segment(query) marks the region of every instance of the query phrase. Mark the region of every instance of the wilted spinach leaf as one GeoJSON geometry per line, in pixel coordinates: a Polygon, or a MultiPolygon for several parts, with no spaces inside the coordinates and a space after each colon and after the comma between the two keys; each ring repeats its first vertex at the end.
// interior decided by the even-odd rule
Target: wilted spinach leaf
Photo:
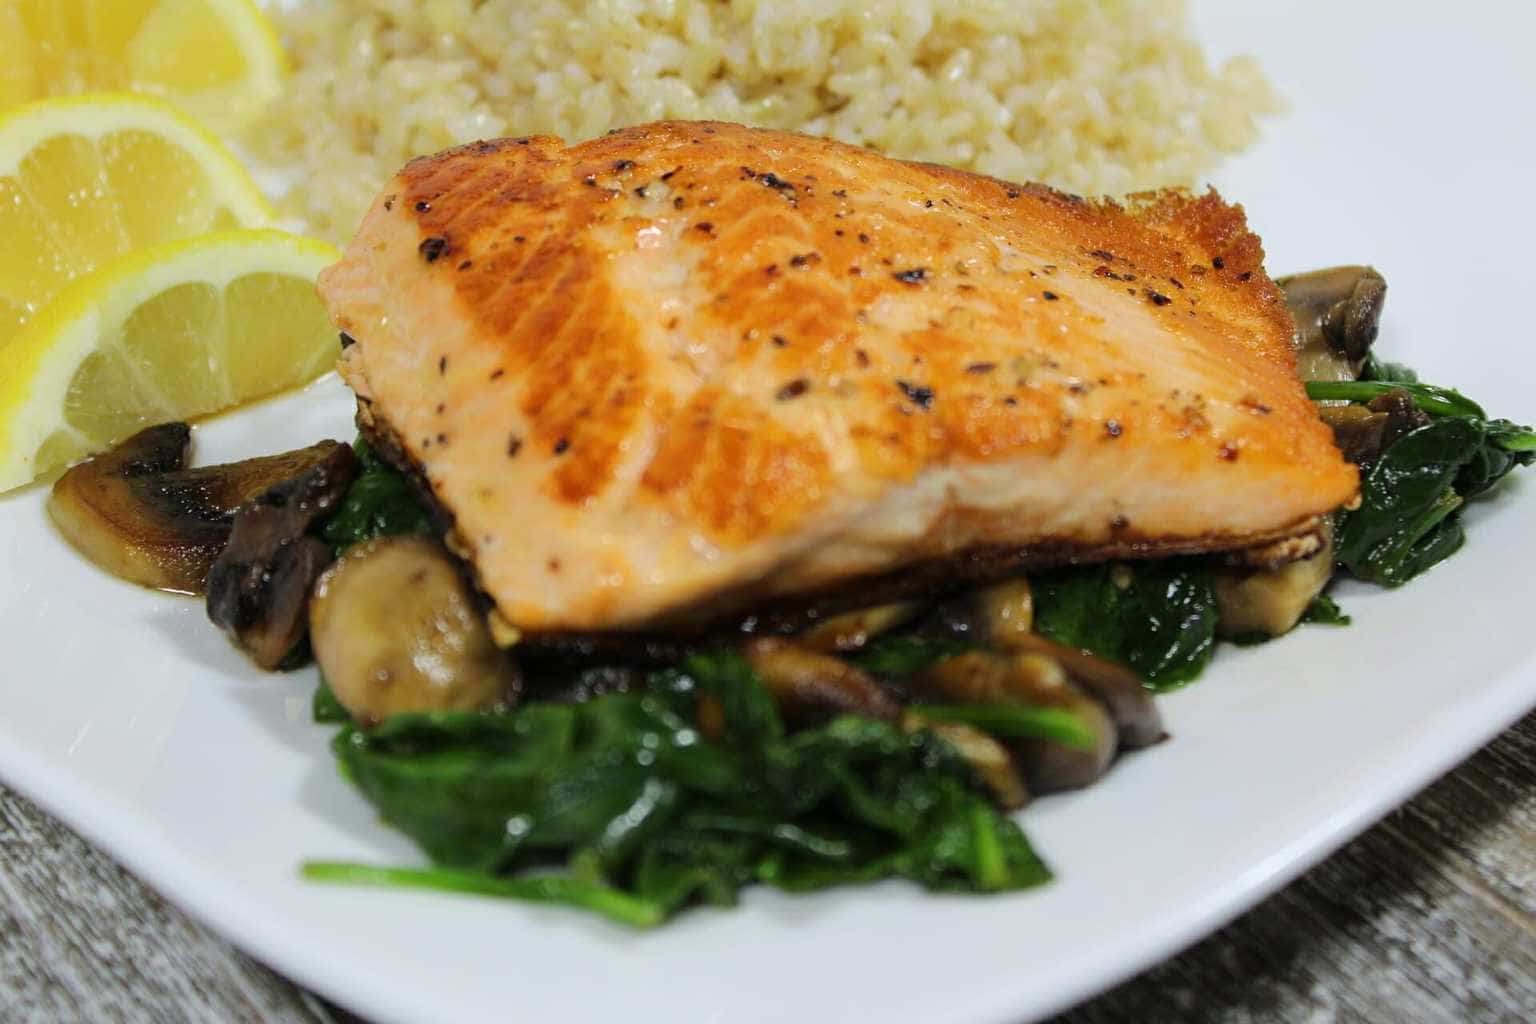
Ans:
{"type": "Polygon", "coordinates": [[[1486,421],[1484,442],[1458,474],[1455,484],[1456,491],[1464,498],[1474,497],[1489,490],[1517,466],[1529,466],[1536,458],[1536,431],[1503,419],[1486,421]]]}
{"type": "Polygon", "coordinates": [[[1326,594],[1319,594],[1313,600],[1301,617],[1301,622],[1320,624],[1346,626],[1352,623],[1351,617],[1341,609],[1337,603],[1326,594]]]}
{"type": "MultiPolygon", "coordinates": [[[[1002,739],[1040,739],[1088,749],[1094,745],[1094,736],[1079,716],[1065,709],[1032,706],[1020,703],[1005,703],[981,705],[941,705],[924,703],[917,708],[923,720],[930,723],[953,723],[969,725],[1002,739]]],[[[865,647],[846,656],[849,660],[869,671],[899,680],[919,674],[943,659],[980,649],[977,644],[955,637],[894,633],[877,636],[865,647]]]]}
{"type": "Polygon", "coordinates": [[[1362,481],[1362,507],[1339,515],[1335,557],[1354,575],[1383,585],[1398,586],[1454,553],[1466,539],[1459,511],[1464,500],[1484,493],[1515,468],[1536,462],[1536,431],[1503,419],[1488,420],[1482,407],[1455,390],[1418,383],[1418,374],[1403,365],[1383,362],[1371,356],[1357,382],[1308,382],[1307,391],[1313,399],[1364,402],[1398,388],[1405,390],[1418,408],[1435,421],[1394,441],[1362,481]]]}
{"type": "Polygon", "coordinates": [[[1306,384],[1307,396],[1318,401],[1342,400],[1362,403],[1396,390],[1406,391],[1420,410],[1433,416],[1462,416],[1483,419],[1486,415],[1481,406],[1453,389],[1411,382],[1349,381],[1311,381],[1306,384]]]}
{"type": "Polygon", "coordinates": [[[1154,690],[1167,690],[1197,678],[1214,650],[1218,609],[1208,567],[1194,559],[1169,559],[1143,563],[1081,567],[1032,576],[1036,631],[1056,641],[1080,647],[1136,670],[1154,690]]]}
{"type": "Polygon", "coordinates": [[[786,736],[770,698],[748,663],[733,652],[690,657],[678,672],[656,674],[648,690],[607,694],[580,704],[530,704],[508,715],[453,713],[395,716],[369,732],[347,725],[332,743],[342,769],[387,820],[411,836],[437,864],[434,868],[397,870],[325,863],[308,865],[308,875],[326,880],[439,888],[577,905],[634,926],[652,925],[691,902],[731,903],[742,886],[763,881],[795,892],[885,877],[906,877],[931,888],[983,891],[1037,885],[1049,875],[1015,824],[974,787],[969,766],[937,736],[850,715],[786,736]],[[718,703],[726,727],[723,743],[708,742],[695,724],[694,707],[701,698],[718,703]]]}
{"type": "Polygon", "coordinates": [[[322,675],[312,696],[311,708],[312,720],[318,724],[340,724],[352,721],[350,714],[336,698],[326,679],[322,675]]]}
{"type": "Polygon", "coordinates": [[[947,705],[922,704],[915,709],[924,721],[930,723],[955,723],[968,725],[1002,739],[1040,739],[1091,751],[1095,744],[1095,735],[1078,714],[1063,708],[1039,707],[1018,703],[947,705]]]}
{"type": "Polygon", "coordinates": [[[1386,449],[1362,482],[1360,508],[1341,515],[1335,539],[1335,558],[1357,577],[1389,586],[1397,586],[1453,553],[1464,542],[1464,529],[1455,513],[1463,501],[1452,486],[1465,466],[1474,459],[1484,442],[1487,430],[1480,421],[1460,416],[1440,419],[1407,434],[1386,449]]]}
{"type": "Polygon", "coordinates": [[[367,442],[360,438],[352,445],[359,462],[359,472],[336,511],[320,528],[320,534],[337,555],[354,544],[377,536],[431,533],[430,519],[405,477],[378,456],[367,442]]]}
{"type": "Polygon", "coordinates": [[[1380,360],[1373,351],[1367,355],[1359,379],[1367,381],[1384,381],[1404,383],[1417,383],[1420,379],[1416,372],[1406,365],[1380,360]]]}
{"type": "Polygon", "coordinates": [[[738,743],[756,744],[783,736],[784,728],[772,698],[759,681],[749,662],[738,654],[695,654],[684,661],[681,672],[693,680],[698,692],[717,701],[722,710],[727,738],[738,743]]]}
{"type": "Polygon", "coordinates": [[[848,659],[868,671],[881,675],[897,678],[914,676],[941,660],[976,648],[975,644],[957,638],[925,636],[907,633],[892,633],[876,636],[863,648],[849,655],[848,659]]]}

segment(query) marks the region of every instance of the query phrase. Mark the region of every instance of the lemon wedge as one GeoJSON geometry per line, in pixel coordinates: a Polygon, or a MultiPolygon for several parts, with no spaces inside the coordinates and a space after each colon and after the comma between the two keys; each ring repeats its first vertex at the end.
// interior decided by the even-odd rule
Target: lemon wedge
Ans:
{"type": "Polygon", "coordinates": [[[0,375],[0,492],[20,486],[154,423],[199,417],[307,382],[334,366],[339,342],[313,285],[319,271],[340,257],[327,243],[269,230],[240,230],[184,240],[143,250],[74,283],[3,347],[4,373],[0,375]]]}
{"type": "Polygon", "coordinates": [[[274,216],[263,195],[232,154],[202,128],[164,103],[124,94],[41,101],[0,117],[0,279],[0,347],[68,282],[141,247],[224,229],[265,226],[274,216]]]}
{"type": "Polygon", "coordinates": [[[280,89],[287,65],[277,35],[252,0],[8,0],[0,5],[0,110],[34,99],[96,91],[131,91],[164,97],[224,134],[240,131],[280,89]]]}

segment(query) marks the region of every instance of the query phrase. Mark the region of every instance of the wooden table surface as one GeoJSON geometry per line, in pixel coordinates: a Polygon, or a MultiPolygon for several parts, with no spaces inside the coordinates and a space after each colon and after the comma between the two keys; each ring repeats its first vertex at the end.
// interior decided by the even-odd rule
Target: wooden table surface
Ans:
{"type": "MultiPolygon", "coordinates": [[[[1189,951],[1060,1017],[1059,1024],[1209,1024],[1378,1021],[1409,1024],[1536,1021],[1536,720],[1536,713],[1288,888],[1189,951]]],[[[0,1022],[249,1022],[291,1024],[352,1021],[208,933],[24,799],[0,789],[0,1022]]]]}

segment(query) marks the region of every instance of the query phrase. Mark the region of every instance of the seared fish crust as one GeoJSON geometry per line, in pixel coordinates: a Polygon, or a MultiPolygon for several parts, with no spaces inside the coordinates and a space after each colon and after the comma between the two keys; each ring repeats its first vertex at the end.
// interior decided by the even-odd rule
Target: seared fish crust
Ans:
{"type": "Polygon", "coordinates": [[[633,127],[570,148],[550,137],[486,141],[411,162],[380,194],[343,259],[319,284],[337,326],[351,338],[340,369],[359,397],[362,419],[390,433],[454,521],[454,537],[505,620],[526,631],[638,629],[725,613],[946,559],[1008,551],[1010,564],[1230,549],[1286,537],[1352,498],[1358,483],[1295,376],[1291,320],[1241,210],[1212,193],[1143,195],[1123,206],[881,156],[827,140],[718,123],[670,122],[633,127]]]}

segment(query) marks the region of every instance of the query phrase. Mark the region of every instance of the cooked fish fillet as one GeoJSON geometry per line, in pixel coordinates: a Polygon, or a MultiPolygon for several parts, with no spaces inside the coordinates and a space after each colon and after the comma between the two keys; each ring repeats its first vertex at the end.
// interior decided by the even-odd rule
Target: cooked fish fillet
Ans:
{"type": "Polygon", "coordinates": [[[411,162],[379,195],[342,262],[323,273],[320,287],[335,322],[350,338],[340,369],[359,397],[362,420],[392,438],[454,520],[454,537],[503,617],[525,631],[644,629],[955,558],[1036,562],[1230,549],[1299,533],[1355,494],[1358,482],[1295,377],[1291,319],[1240,210],[1214,195],[1146,195],[1125,208],[934,166],[900,162],[827,140],[718,123],[669,122],[633,127],[571,148],[548,136],[477,143],[411,162]]]}

